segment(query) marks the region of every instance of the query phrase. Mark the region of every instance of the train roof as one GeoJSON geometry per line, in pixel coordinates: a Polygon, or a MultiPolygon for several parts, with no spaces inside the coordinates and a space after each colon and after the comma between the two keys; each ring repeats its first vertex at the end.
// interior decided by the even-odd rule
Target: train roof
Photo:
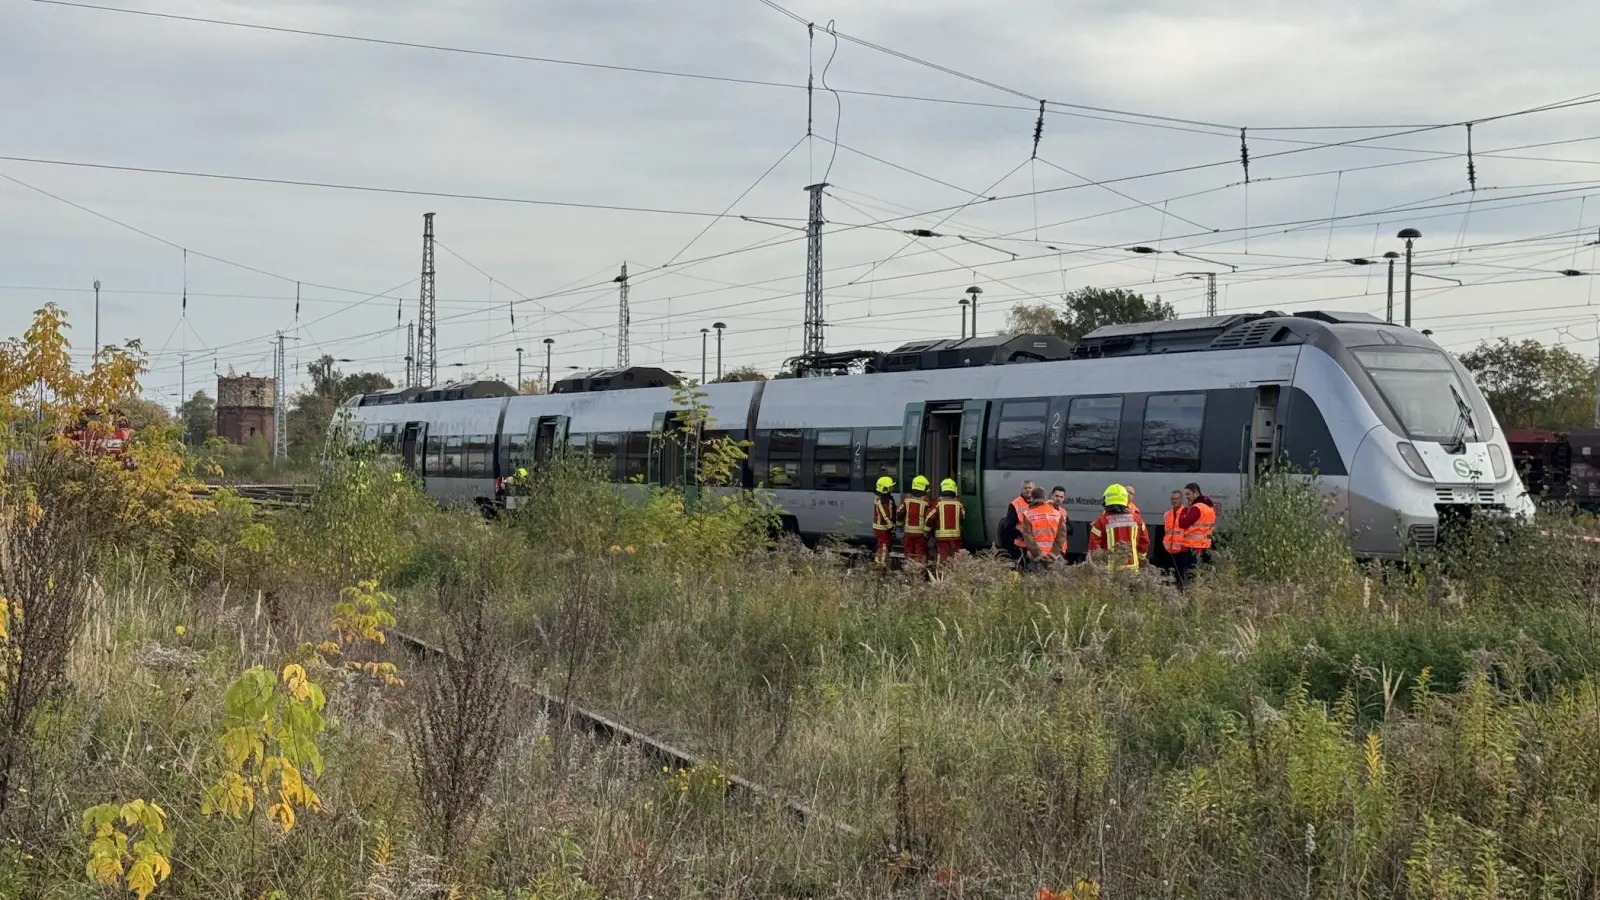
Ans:
{"type": "Polygon", "coordinates": [[[1387,326],[1383,320],[1364,312],[1314,311],[1291,313],[1269,310],[1264,312],[1175,319],[1102,326],[1084,336],[1074,348],[1072,355],[1076,359],[1118,356],[1135,356],[1165,353],[1241,349],[1258,346],[1305,343],[1318,333],[1329,333],[1328,326],[1387,326]]]}

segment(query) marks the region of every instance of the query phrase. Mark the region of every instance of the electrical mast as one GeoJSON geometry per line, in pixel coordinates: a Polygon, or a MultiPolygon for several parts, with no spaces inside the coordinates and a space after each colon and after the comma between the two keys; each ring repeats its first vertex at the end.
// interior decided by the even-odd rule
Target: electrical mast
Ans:
{"type": "Polygon", "coordinates": [[[1215,273],[1206,273],[1207,282],[1206,297],[1206,316],[1213,317],[1217,315],[1217,304],[1216,277],[1215,273]]]}
{"type": "Polygon", "coordinates": [[[629,364],[629,337],[630,323],[628,275],[626,261],[621,266],[621,273],[613,282],[619,284],[619,311],[617,349],[617,362],[618,368],[627,368],[629,364]]]}
{"type": "Polygon", "coordinates": [[[419,307],[416,361],[414,368],[414,382],[421,386],[431,386],[436,382],[437,368],[436,281],[434,245],[434,213],[430,212],[424,215],[423,255],[419,307]]]}
{"type": "Polygon", "coordinates": [[[285,334],[280,330],[277,335],[274,371],[274,383],[273,410],[274,416],[273,459],[280,460],[286,457],[286,424],[285,407],[281,400],[286,383],[285,348],[285,334]]]}
{"type": "Polygon", "coordinates": [[[405,359],[405,388],[416,386],[415,369],[416,341],[416,329],[415,322],[407,322],[407,347],[405,359]]]}
{"type": "Polygon", "coordinates": [[[822,190],[829,186],[825,183],[817,183],[804,188],[810,195],[810,205],[807,229],[807,257],[805,297],[805,312],[802,357],[813,361],[825,351],[822,272],[822,190]]]}

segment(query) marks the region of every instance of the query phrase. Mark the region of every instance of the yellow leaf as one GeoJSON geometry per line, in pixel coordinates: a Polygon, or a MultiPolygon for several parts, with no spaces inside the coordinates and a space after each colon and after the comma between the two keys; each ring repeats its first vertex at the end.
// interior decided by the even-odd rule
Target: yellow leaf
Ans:
{"type": "Polygon", "coordinates": [[[282,679],[286,689],[294,699],[304,701],[310,698],[310,689],[309,680],[304,668],[297,664],[292,663],[284,667],[282,674],[282,679]]]}
{"type": "Polygon", "coordinates": [[[268,814],[269,818],[278,824],[284,833],[290,832],[295,822],[295,814],[291,805],[287,803],[278,803],[269,807],[268,814]]]}

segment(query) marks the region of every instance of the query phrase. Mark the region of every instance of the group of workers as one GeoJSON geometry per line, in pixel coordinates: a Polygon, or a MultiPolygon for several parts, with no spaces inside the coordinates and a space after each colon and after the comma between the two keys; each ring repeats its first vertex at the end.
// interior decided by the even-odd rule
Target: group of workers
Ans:
{"type": "MultiPolygon", "coordinates": [[[[898,530],[904,533],[903,552],[908,565],[928,566],[930,537],[937,552],[937,562],[942,565],[961,550],[961,524],[966,514],[954,479],[943,479],[937,499],[929,493],[929,479],[919,475],[912,480],[912,491],[897,503],[894,478],[883,476],[876,481],[873,531],[876,543],[875,563],[886,569],[898,530]]],[[[999,526],[1000,543],[1024,569],[1039,569],[1066,562],[1070,524],[1064,487],[1054,487],[1048,494],[1031,480],[1024,480],[1019,496],[1013,499],[999,526]]],[[[1102,559],[1113,569],[1138,568],[1150,564],[1150,532],[1134,499],[1134,488],[1112,483],[1102,494],[1103,511],[1090,526],[1087,550],[1091,558],[1102,559]]],[[[1193,481],[1171,495],[1171,507],[1164,515],[1162,542],[1178,587],[1185,587],[1211,547],[1216,520],[1216,505],[1193,481]]]]}
{"type": "Polygon", "coordinates": [[[966,514],[965,506],[959,498],[957,481],[950,478],[942,479],[938,496],[931,495],[929,478],[919,475],[912,479],[912,491],[899,503],[894,496],[895,482],[891,476],[878,477],[875,487],[874,515],[872,528],[876,543],[874,558],[878,566],[887,568],[897,529],[904,533],[903,550],[907,564],[926,568],[931,555],[938,564],[944,564],[962,549],[962,524],[966,514]]]}

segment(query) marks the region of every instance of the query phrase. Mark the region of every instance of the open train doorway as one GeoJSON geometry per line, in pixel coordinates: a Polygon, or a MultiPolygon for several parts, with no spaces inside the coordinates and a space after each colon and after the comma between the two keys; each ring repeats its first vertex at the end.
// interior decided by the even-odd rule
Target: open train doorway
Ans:
{"type": "Polygon", "coordinates": [[[904,441],[900,469],[899,487],[902,492],[909,490],[911,480],[919,474],[928,477],[935,494],[944,478],[957,481],[959,496],[967,510],[963,528],[963,539],[969,547],[983,546],[987,540],[986,514],[983,507],[982,472],[984,453],[983,447],[988,401],[978,400],[908,403],[903,428],[904,441]]]}

